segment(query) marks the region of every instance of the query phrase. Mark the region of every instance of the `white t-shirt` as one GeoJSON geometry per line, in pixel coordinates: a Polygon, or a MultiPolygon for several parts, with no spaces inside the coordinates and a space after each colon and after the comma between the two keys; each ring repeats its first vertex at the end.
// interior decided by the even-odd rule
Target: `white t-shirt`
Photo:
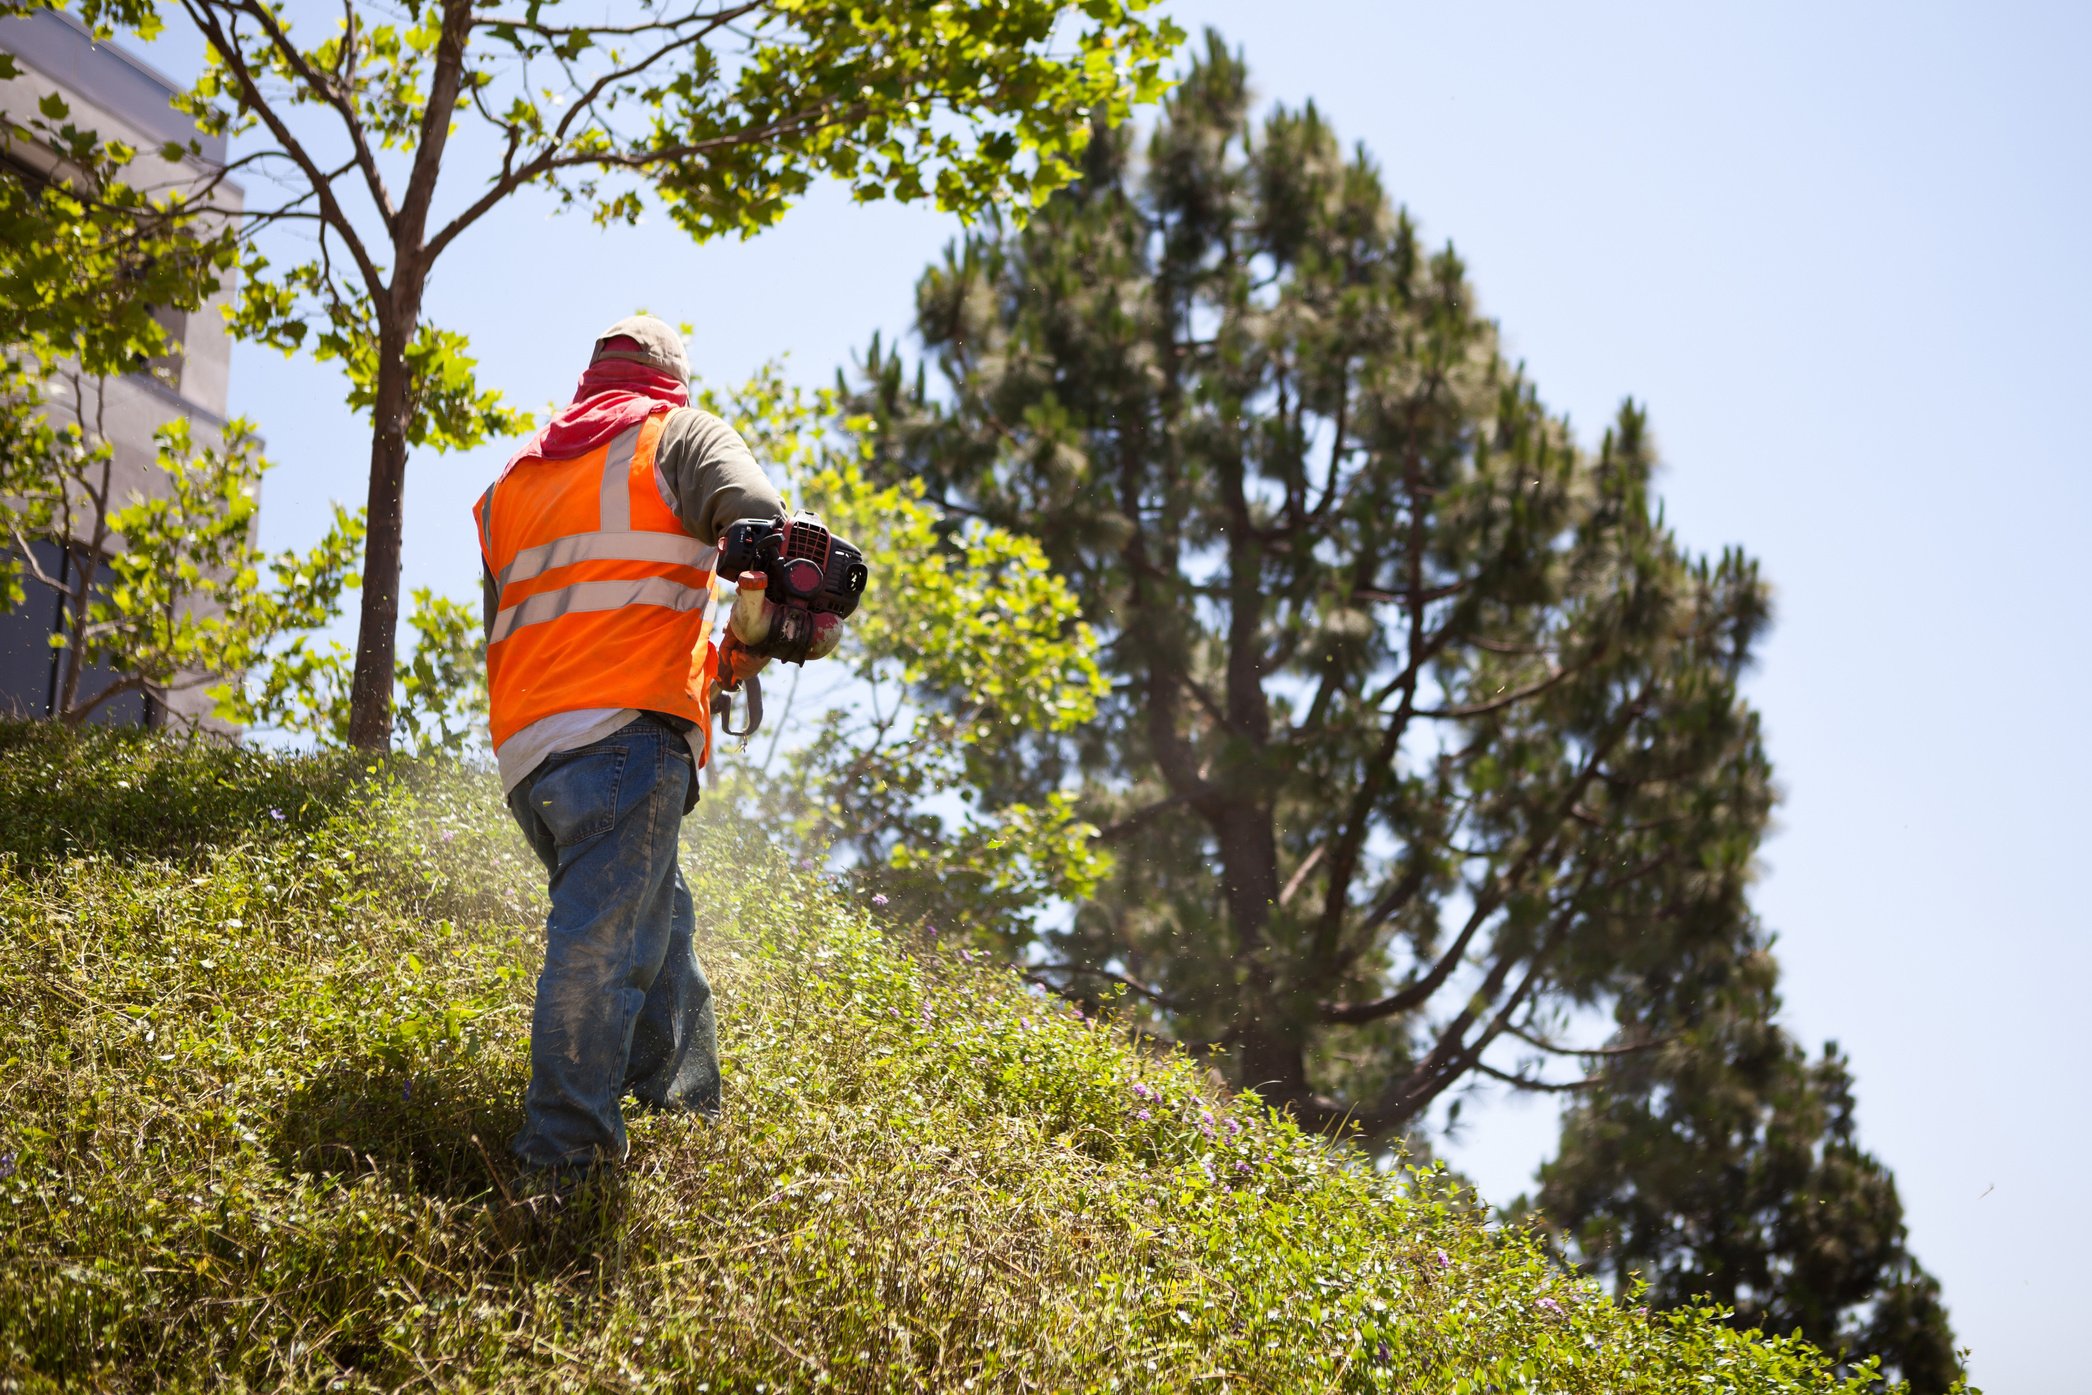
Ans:
{"type": "MultiPolygon", "coordinates": [[[[554,713],[515,732],[498,748],[497,759],[504,796],[552,755],[585,746],[612,734],[641,715],[637,709],[591,708],[554,713]]],[[[684,734],[691,752],[693,768],[703,759],[704,732],[694,725],[684,734]]]]}

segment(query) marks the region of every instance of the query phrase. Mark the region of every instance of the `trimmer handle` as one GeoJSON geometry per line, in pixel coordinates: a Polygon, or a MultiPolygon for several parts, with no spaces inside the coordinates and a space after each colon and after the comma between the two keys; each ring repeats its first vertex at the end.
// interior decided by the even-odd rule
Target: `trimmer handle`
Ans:
{"type": "Polygon", "coordinates": [[[764,713],[760,677],[752,674],[736,683],[722,683],[712,699],[711,708],[715,723],[724,735],[745,741],[760,727],[764,713]],[[744,726],[737,729],[732,724],[733,696],[736,691],[745,691],[747,718],[744,726]]]}

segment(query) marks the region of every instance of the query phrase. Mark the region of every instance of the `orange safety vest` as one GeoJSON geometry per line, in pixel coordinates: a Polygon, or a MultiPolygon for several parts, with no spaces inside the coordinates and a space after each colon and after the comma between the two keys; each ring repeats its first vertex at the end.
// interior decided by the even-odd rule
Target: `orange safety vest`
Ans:
{"type": "Polygon", "coordinates": [[[564,459],[525,458],[495,481],[474,507],[484,557],[500,595],[487,647],[492,739],[497,750],[514,733],[553,713],[592,708],[632,708],[673,714],[699,724],[706,757],[710,748],[709,691],[716,668],[716,649],[708,639],[716,548],[688,535],[669,503],[653,462],[667,414],[662,411],[586,455],[564,459]]]}

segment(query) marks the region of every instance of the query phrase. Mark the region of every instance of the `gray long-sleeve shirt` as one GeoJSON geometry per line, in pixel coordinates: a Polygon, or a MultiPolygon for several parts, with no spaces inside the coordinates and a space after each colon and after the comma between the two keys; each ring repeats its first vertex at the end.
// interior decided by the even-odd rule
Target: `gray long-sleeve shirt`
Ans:
{"type": "MultiPolygon", "coordinates": [[[[667,501],[688,534],[712,545],[728,525],[742,518],[783,516],[784,502],[739,434],[722,419],[701,409],[686,407],[669,412],[655,452],[656,477],[667,501]]],[[[614,732],[638,715],[634,709],[590,708],[552,714],[512,734],[496,753],[505,794],[553,754],[586,745],[614,732]]],[[[499,589],[490,570],[483,574],[483,620],[489,636],[499,607],[499,589]]],[[[702,758],[702,733],[690,731],[693,762],[702,758]]]]}
{"type": "Polygon", "coordinates": [[[699,408],[680,408],[669,414],[656,450],[656,464],[669,491],[669,503],[690,535],[713,544],[728,525],[741,519],[781,517],[785,512],[783,500],[737,431],[720,418],[699,408]]]}

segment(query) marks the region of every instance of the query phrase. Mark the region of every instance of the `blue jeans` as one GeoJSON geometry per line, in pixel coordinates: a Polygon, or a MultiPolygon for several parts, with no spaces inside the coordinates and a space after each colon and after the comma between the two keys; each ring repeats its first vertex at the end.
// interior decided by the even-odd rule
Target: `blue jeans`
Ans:
{"type": "Polygon", "coordinates": [[[569,1168],[625,1159],[628,1146],[619,1101],[629,1091],[645,1106],[715,1115],[722,1101],[712,992],[693,950],[694,908],[677,860],[679,826],[695,774],[683,736],[661,719],[644,714],[603,740],[551,756],[511,791],[508,806],[550,875],[545,962],[537,983],[524,1126],[509,1146],[527,1169],[569,1168]]]}

